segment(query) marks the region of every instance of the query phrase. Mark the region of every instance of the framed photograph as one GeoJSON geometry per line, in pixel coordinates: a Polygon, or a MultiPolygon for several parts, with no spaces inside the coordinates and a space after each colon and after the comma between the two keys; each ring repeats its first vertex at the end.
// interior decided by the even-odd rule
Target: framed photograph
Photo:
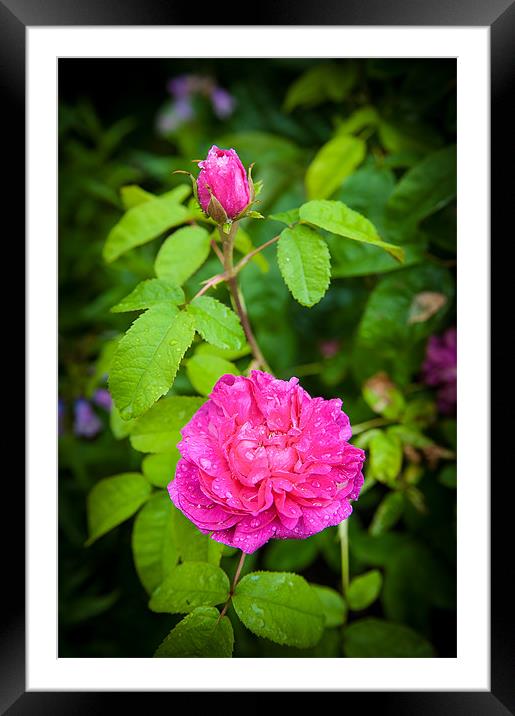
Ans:
{"type": "MultiPolygon", "coordinates": [[[[26,146],[27,406],[27,483],[9,480],[6,503],[26,529],[5,531],[9,601],[1,619],[1,713],[102,713],[106,692],[122,692],[341,691],[395,712],[506,714],[515,709],[511,680],[513,622],[501,576],[504,556],[489,574],[509,537],[508,503],[490,487],[490,225],[510,204],[509,183],[490,177],[490,138],[511,136],[508,81],[513,72],[514,6],[506,0],[480,8],[442,1],[428,8],[401,1],[392,6],[298,8],[296,16],[268,15],[261,25],[190,25],[191,16],[157,2],[112,5],[1,1],[2,88],[9,161],[9,205],[23,216],[21,147],[26,146]]],[[[507,147],[493,146],[492,167],[500,166],[507,147]]]]}

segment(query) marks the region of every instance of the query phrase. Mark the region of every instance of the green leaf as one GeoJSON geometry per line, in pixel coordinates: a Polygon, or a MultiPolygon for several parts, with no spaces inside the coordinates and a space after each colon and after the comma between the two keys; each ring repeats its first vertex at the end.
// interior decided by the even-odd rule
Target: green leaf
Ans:
{"type": "Polygon", "coordinates": [[[339,103],[343,101],[355,84],[358,75],[357,66],[354,62],[347,60],[344,65],[330,62],[316,64],[295,80],[288,90],[284,104],[285,111],[289,112],[298,107],[312,107],[328,100],[339,103]]]}
{"type": "Polygon", "coordinates": [[[398,168],[406,169],[411,168],[423,159],[423,153],[416,151],[404,151],[402,152],[388,155],[383,158],[383,167],[390,169],[400,169],[398,168]]]}
{"type": "Polygon", "coordinates": [[[289,226],[299,222],[300,218],[300,212],[299,208],[295,208],[287,211],[277,213],[269,215],[269,219],[283,223],[289,226]]]}
{"type": "Polygon", "coordinates": [[[237,584],[233,598],[234,609],[245,626],[256,635],[267,638],[277,643],[306,648],[313,646],[321,639],[326,619],[321,615],[321,604],[317,594],[303,578],[292,573],[256,572],[247,575],[237,584]]]}
{"type": "Polygon", "coordinates": [[[402,261],[404,257],[403,249],[392,244],[382,241],[374,226],[370,221],[341,202],[325,200],[323,201],[310,201],[300,207],[300,216],[301,220],[337,235],[376,246],[382,248],[398,260],[402,261]]]}
{"type": "Polygon", "coordinates": [[[132,535],[132,549],[136,570],[141,581],[146,590],[150,594],[154,591],[177,563],[178,555],[173,539],[172,528],[172,504],[167,493],[162,492],[152,497],[138,514],[134,523],[132,535]]]}
{"type": "Polygon", "coordinates": [[[404,396],[385,372],[381,372],[371,377],[364,383],[362,391],[364,399],[373,411],[391,420],[395,420],[399,418],[405,409],[405,403],[404,396]]]}
{"type": "Polygon", "coordinates": [[[342,202],[350,208],[368,218],[374,225],[378,234],[382,234],[384,221],[384,214],[387,201],[395,186],[396,180],[394,172],[381,165],[374,164],[370,158],[366,163],[344,181],[340,190],[334,198],[342,202]]]}
{"type": "Polygon", "coordinates": [[[180,560],[183,562],[208,562],[218,567],[224,549],[224,545],[212,539],[207,535],[203,534],[183,513],[172,505],[172,530],[174,542],[176,546],[180,560]]]}
{"type": "Polygon", "coordinates": [[[165,196],[146,201],[131,208],[127,211],[109,233],[103,251],[104,260],[110,263],[127,251],[135,247],[146,243],[156,238],[169,229],[184,223],[188,216],[188,210],[178,202],[175,196],[165,196]]]}
{"type": "Polygon", "coordinates": [[[200,296],[187,305],[187,310],[194,319],[196,329],[206,341],[222,349],[239,350],[245,345],[245,336],[238,316],[227,306],[213,298],[205,296],[200,296]]]}
{"type": "Polygon", "coordinates": [[[171,200],[175,200],[176,202],[181,203],[192,193],[192,186],[187,184],[180,184],[162,195],[163,198],[167,198],[171,200]]]}
{"type": "Polygon", "coordinates": [[[328,247],[322,237],[309,227],[298,225],[292,228],[283,230],[278,243],[277,254],[279,268],[286,284],[297,301],[304,306],[310,307],[319,302],[324,295],[330,283],[330,259],[328,247]]]}
{"type": "Polygon", "coordinates": [[[195,355],[217,356],[218,357],[223,358],[229,361],[233,361],[249,355],[252,353],[250,347],[247,343],[241,350],[235,350],[221,349],[206,343],[202,343],[195,349],[195,355]]]}
{"type": "Polygon", "coordinates": [[[370,525],[369,531],[372,536],[378,536],[383,534],[396,524],[402,515],[405,503],[404,496],[401,492],[394,491],[389,493],[382,499],[375,512],[370,525]]]}
{"type": "Polygon", "coordinates": [[[388,273],[397,270],[401,267],[421,263],[424,258],[425,247],[423,243],[411,243],[402,245],[403,257],[402,264],[389,253],[379,246],[351,241],[342,241],[338,235],[328,235],[327,240],[331,255],[332,273],[333,278],[343,278],[365,276],[372,274],[388,273]]]}
{"type": "Polygon", "coordinates": [[[368,127],[376,127],[379,123],[379,116],[375,108],[371,106],[364,106],[355,111],[345,120],[338,125],[338,134],[354,134],[368,127]]]}
{"type": "Polygon", "coordinates": [[[142,475],[138,473],[125,473],[100,480],[93,488],[89,494],[87,500],[88,528],[89,537],[86,543],[87,546],[133,515],[148,499],[151,493],[151,487],[142,475]]]}
{"type": "Polygon", "coordinates": [[[322,605],[322,612],[325,619],[325,627],[328,628],[338,627],[344,624],[347,618],[348,607],[342,596],[336,591],[326,586],[311,584],[312,589],[315,591],[322,605]]]}
{"type": "Polygon", "coordinates": [[[231,623],[227,615],[220,619],[220,613],[215,607],[198,607],[180,621],[169,634],[155,652],[154,656],[164,658],[193,658],[197,657],[212,658],[231,658],[233,649],[234,637],[231,623]]]}
{"type": "Polygon", "coordinates": [[[369,457],[369,468],[367,476],[388,484],[392,484],[399,474],[402,464],[403,456],[402,443],[399,437],[395,434],[391,434],[386,430],[375,433],[369,443],[370,456],[369,457]]]}
{"type": "Polygon", "coordinates": [[[155,195],[143,189],[137,185],[128,185],[121,187],[120,192],[121,201],[125,210],[128,210],[134,207],[157,198],[155,195]]]}
{"type": "Polygon", "coordinates": [[[112,362],[109,380],[110,390],[121,417],[126,420],[140,415],[150,408],[157,399],[168,391],[173,383],[182,358],[194,339],[194,323],[187,313],[178,311],[176,307],[161,304],[151,308],[136,320],[119,343],[112,362]]]}
{"type": "MultiPolygon", "coordinates": [[[[374,225],[377,235],[386,239],[390,238],[385,233],[384,218],[386,203],[395,185],[395,174],[383,166],[367,163],[346,179],[341,188],[334,197],[365,217],[374,225]]],[[[398,270],[401,265],[397,259],[376,245],[355,241],[342,241],[339,236],[331,234],[326,238],[331,252],[333,277],[361,276],[398,270]]],[[[419,232],[411,238],[409,243],[403,244],[405,266],[423,261],[427,238],[419,232]]]]}
{"type": "Polygon", "coordinates": [[[455,197],[457,184],[456,173],[456,147],[452,146],[433,153],[428,156],[406,173],[394,189],[387,203],[385,220],[390,235],[399,240],[403,240],[413,234],[417,226],[422,220],[443,207],[455,197]]]}
{"type": "Polygon", "coordinates": [[[113,356],[116,350],[118,343],[122,336],[119,335],[103,343],[98,357],[95,363],[94,370],[88,381],[87,388],[87,397],[91,397],[95,389],[99,386],[104,384],[106,376],[108,375],[113,356]]]}
{"type": "Polygon", "coordinates": [[[411,122],[400,122],[397,120],[395,124],[382,120],[379,124],[379,137],[383,145],[387,151],[395,154],[399,154],[407,152],[416,152],[420,155],[436,149],[442,144],[441,140],[438,134],[429,126],[411,122]]]}
{"type": "Polygon", "coordinates": [[[145,456],[141,464],[142,471],[146,479],[154,486],[164,488],[171,482],[174,477],[176,466],[180,456],[179,452],[176,448],[174,452],[168,453],[152,454],[145,456]]]}
{"type": "Polygon", "coordinates": [[[110,312],[117,313],[147,309],[163,303],[170,304],[182,304],[185,300],[184,293],[181,288],[167,281],[159,279],[150,279],[139,283],[130,294],[112,308],[110,312]]]}
{"type": "Polygon", "coordinates": [[[282,571],[302,571],[310,565],[315,560],[318,553],[318,542],[312,538],[300,540],[272,540],[268,545],[265,552],[264,565],[267,569],[282,571]]]}
{"type": "Polygon", "coordinates": [[[400,657],[411,658],[425,658],[434,656],[434,651],[431,644],[413,630],[405,626],[370,617],[353,622],[344,630],[344,653],[349,658],[369,657],[374,658],[396,658],[400,657]]]}
{"type": "MultiPolygon", "coordinates": [[[[388,433],[391,435],[397,435],[404,444],[410,445],[416,448],[425,448],[434,445],[434,441],[426,436],[412,425],[403,425],[393,425],[388,428],[388,433]]],[[[405,415],[403,415],[403,423],[404,421],[405,415]]]]}
{"type": "Polygon", "coordinates": [[[362,163],[366,152],[366,145],[364,141],[350,135],[343,134],[332,139],[320,148],[307,170],[305,178],[307,195],[309,199],[325,199],[331,196],[340,186],[345,178],[353,173],[356,168],[362,163]]]}
{"type": "Polygon", "coordinates": [[[172,282],[180,286],[200,268],[205,261],[210,251],[210,238],[207,230],[198,226],[189,226],[178,230],[165,240],[158,253],[155,263],[155,272],[158,277],[172,282]]]}
{"type": "Polygon", "coordinates": [[[225,602],[229,595],[229,579],[223,570],[216,566],[205,562],[184,562],[171,570],[166,578],[154,592],[150,600],[149,607],[154,612],[187,613],[200,606],[213,606],[225,602]]]}
{"type": "Polygon", "coordinates": [[[204,402],[202,398],[185,396],[170,396],[161,400],[144,415],[135,420],[131,429],[130,440],[133,448],[141,452],[164,453],[174,453],[177,444],[180,440],[180,430],[194,415],[204,402]]]}
{"type": "Polygon", "coordinates": [[[208,396],[211,392],[214,386],[221,376],[227,374],[240,375],[239,371],[234,364],[224,359],[214,355],[196,354],[187,361],[186,367],[188,378],[193,386],[201,395],[208,396]]]}
{"type": "Polygon", "coordinates": [[[156,198],[166,199],[181,203],[188,197],[191,192],[191,188],[186,185],[181,185],[165,193],[158,197],[154,194],[143,189],[137,185],[127,185],[120,188],[120,194],[123,206],[127,210],[156,198]]]}
{"type": "Polygon", "coordinates": [[[115,439],[120,440],[128,436],[129,435],[134,421],[130,420],[126,421],[122,419],[115,405],[113,404],[110,411],[109,420],[111,430],[115,439]]]}
{"type": "MultiPolygon", "coordinates": [[[[427,395],[416,398],[409,401],[403,414],[401,420],[407,428],[420,429],[426,428],[435,421],[437,414],[437,409],[433,399],[427,395]]],[[[428,440],[427,444],[431,444],[432,441],[428,440]]],[[[420,437],[416,437],[417,442],[420,437]]],[[[416,442],[411,443],[416,446],[416,442]]],[[[426,445],[419,445],[423,447],[426,445]]],[[[405,434],[408,435],[407,431],[405,434]]]]}
{"type": "Polygon", "coordinates": [[[383,581],[381,572],[377,570],[371,570],[366,573],[353,578],[350,583],[347,594],[347,598],[350,609],[354,611],[365,609],[373,603],[378,597],[380,593],[383,581]]]}

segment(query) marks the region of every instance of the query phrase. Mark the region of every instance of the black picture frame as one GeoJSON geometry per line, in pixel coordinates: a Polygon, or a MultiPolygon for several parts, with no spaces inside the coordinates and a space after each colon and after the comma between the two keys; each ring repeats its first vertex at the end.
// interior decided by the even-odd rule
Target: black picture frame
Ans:
{"type": "MultiPolygon", "coordinates": [[[[513,203],[513,179],[502,174],[514,125],[514,104],[509,81],[515,72],[515,2],[511,0],[388,0],[360,0],[275,3],[273,7],[263,0],[253,18],[242,15],[243,3],[233,13],[228,2],[223,5],[223,19],[216,3],[207,4],[202,12],[202,25],[368,25],[489,26],[491,39],[491,171],[491,231],[502,239],[500,227],[513,203]]],[[[27,26],[120,25],[197,25],[198,9],[190,4],[157,0],[0,0],[0,85],[3,131],[3,178],[9,182],[1,196],[7,197],[11,215],[17,216],[16,232],[21,246],[21,219],[24,215],[25,77],[25,40],[27,26]]],[[[386,714],[437,714],[499,716],[515,712],[515,663],[513,645],[514,624],[511,589],[507,589],[505,570],[512,552],[511,504],[502,478],[492,482],[491,496],[492,574],[491,605],[491,692],[353,692],[345,694],[345,707],[379,709],[386,714]]],[[[3,496],[4,511],[14,514],[15,532],[6,518],[1,520],[4,583],[9,589],[3,589],[4,604],[0,614],[0,712],[15,716],[26,714],[96,714],[112,712],[125,693],[25,692],[24,563],[24,481],[11,479],[3,496]]],[[[512,420],[509,400],[492,401],[499,430],[512,420]]],[[[172,698],[169,694],[128,694],[132,707],[149,709],[148,698],[172,698]]],[[[501,306],[507,298],[501,295],[503,282],[496,281],[491,306],[501,306]]],[[[266,694],[258,693],[252,699],[251,710],[261,709],[266,694]]],[[[492,381],[492,395],[503,388],[500,375],[492,381]]]]}

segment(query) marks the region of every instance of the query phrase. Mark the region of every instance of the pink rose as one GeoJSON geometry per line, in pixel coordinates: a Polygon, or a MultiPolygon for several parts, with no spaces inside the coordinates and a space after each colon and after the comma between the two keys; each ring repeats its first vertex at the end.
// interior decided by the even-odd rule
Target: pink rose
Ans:
{"type": "Polygon", "coordinates": [[[266,373],[254,370],[249,377],[225,375],[220,378],[207,401],[181,431],[183,440],[177,445],[182,457],[178,463],[174,480],[167,486],[172,501],[201,531],[221,543],[252,553],[272,538],[305,538],[347,518],[353,510],[349,501],[357,499],[363,482],[362,467],[365,452],[349,444],[351,429],[348,416],[341,410],[342,400],[313,398],[298,385],[298,379],[279,380],[266,373]]]}
{"type": "Polygon", "coordinates": [[[209,151],[206,159],[198,164],[201,169],[197,181],[198,200],[204,212],[210,215],[209,206],[212,195],[223,208],[228,219],[233,219],[243,212],[251,201],[251,193],[247,175],[235,149],[224,150],[213,145],[209,151]]]}

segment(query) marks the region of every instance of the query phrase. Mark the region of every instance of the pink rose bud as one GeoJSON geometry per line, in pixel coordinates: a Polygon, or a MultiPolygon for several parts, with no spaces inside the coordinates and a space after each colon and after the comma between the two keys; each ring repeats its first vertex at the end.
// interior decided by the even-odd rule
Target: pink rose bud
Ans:
{"type": "Polygon", "coordinates": [[[252,553],[270,539],[304,539],[348,518],[352,510],[351,501],[358,498],[363,483],[362,466],[365,456],[362,450],[350,444],[351,425],[339,399],[312,398],[298,383],[297,377],[285,382],[261,371],[252,370],[249,377],[225,375],[220,378],[206,402],[181,431],[182,439],[178,446],[181,456],[168,490],[172,501],[199,529],[216,541],[252,553]]]}
{"type": "Polygon", "coordinates": [[[251,192],[247,175],[238,155],[234,149],[225,150],[213,145],[209,151],[206,159],[197,164],[201,169],[197,181],[197,187],[198,199],[203,211],[218,223],[222,224],[237,217],[247,208],[251,201],[251,192]]]}

